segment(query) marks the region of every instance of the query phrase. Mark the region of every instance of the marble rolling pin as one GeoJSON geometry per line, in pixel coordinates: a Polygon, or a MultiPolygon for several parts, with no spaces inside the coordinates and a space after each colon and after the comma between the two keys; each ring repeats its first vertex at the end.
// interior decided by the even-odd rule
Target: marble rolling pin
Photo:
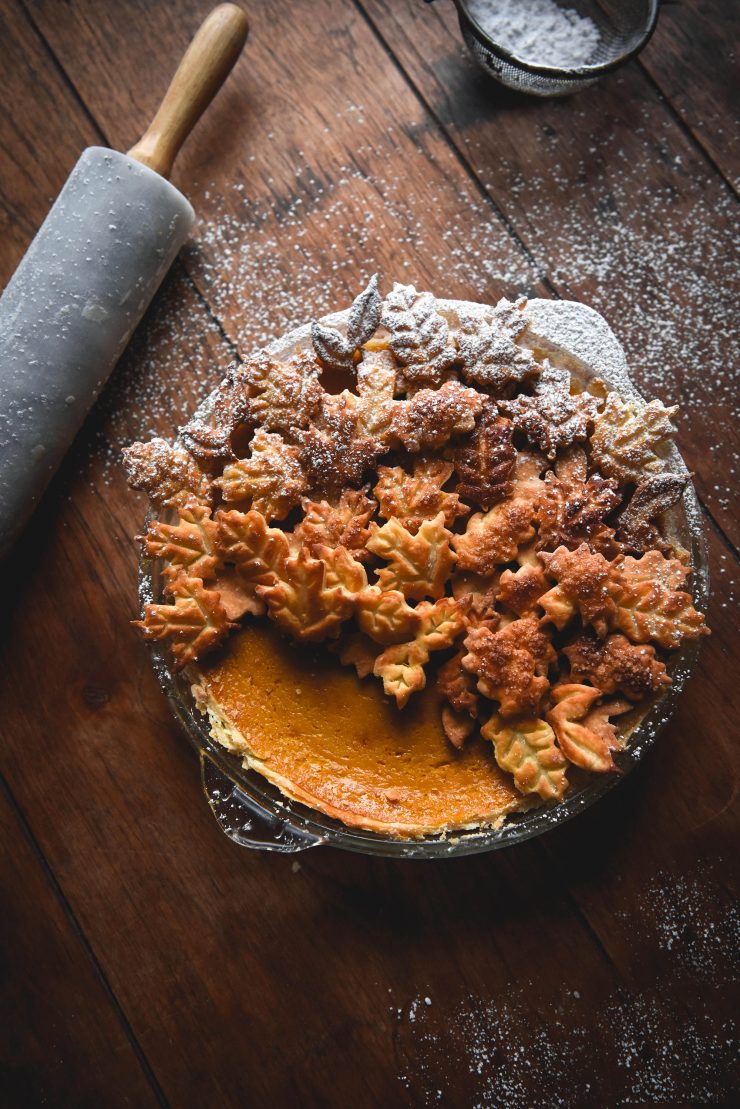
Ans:
{"type": "Polygon", "coordinates": [[[0,556],[8,551],[38,501],[192,227],[195,215],[187,199],[167,180],[180,146],[231,70],[247,37],[247,18],[237,6],[224,3],[211,12],[192,41],[147,132],[127,155],[97,146],[85,150],[0,299],[0,556]]]}

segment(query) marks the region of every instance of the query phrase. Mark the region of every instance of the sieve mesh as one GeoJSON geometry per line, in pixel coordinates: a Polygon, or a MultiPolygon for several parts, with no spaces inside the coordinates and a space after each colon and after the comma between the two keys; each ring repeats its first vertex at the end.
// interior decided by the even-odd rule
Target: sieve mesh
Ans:
{"type": "Polygon", "coordinates": [[[598,29],[601,39],[591,62],[571,69],[537,65],[519,60],[490,37],[470,13],[467,0],[454,0],[464,41],[475,59],[483,69],[506,86],[531,95],[548,96],[567,95],[592,85],[599,77],[626,62],[644,47],[652,34],[657,21],[660,0],[568,0],[568,6],[591,19],[598,29]]]}

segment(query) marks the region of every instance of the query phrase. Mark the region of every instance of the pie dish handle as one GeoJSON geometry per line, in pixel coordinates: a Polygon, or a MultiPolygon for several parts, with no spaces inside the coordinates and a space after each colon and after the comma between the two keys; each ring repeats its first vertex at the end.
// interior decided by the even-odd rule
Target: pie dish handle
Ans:
{"type": "Polygon", "coordinates": [[[204,791],[210,807],[223,832],[237,844],[251,849],[284,853],[295,853],[324,843],[323,838],[312,834],[266,811],[250,798],[218,768],[205,752],[201,751],[201,777],[204,791]]]}

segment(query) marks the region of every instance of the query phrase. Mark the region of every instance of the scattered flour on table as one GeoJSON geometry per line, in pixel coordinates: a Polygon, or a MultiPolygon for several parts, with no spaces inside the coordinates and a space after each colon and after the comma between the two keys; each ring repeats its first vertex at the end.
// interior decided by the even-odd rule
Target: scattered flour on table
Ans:
{"type": "MultiPolygon", "coordinates": [[[[374,144],[362,141],[363,106],[350,104],[337,109],[359,129],[354,162],[326,167],[320,165],[321,136],[316,136],[316,157],[294,150],[288,177],[250,180],[254,156],[245,157],[242,182],[197,185],[192,198],[201,215],[193,242],[150,313],[98,407],[98,453],[107,456],[106,473],[117,471],[119,447],[142,435],[173,433],[197,399],[217,383],[237,347],[246,354],[292,326],[347,304],[377,269],[386,286],[396,278],[457,298],[494,301],[502,295],[543,295],[542,280],[550,280],[561,296],[582,300],[603,313],[624,345],[636,383],[648,395],[682,405],[678,436],[695,421],[714,422],[720,430],[707,449],[723,457],[723,476],[712,492],[713,501],[726,511],[737,484],[737,457],[723,432],[738,417],[737,356],[732,309],[738,282],[738,260],[728,248],[736,218],[734,201],[696,164],[689,169],[673,149],[676,127],[668,120],[657,129],[648,107],[636,103],[630,155],[620,149],[608,127],[594,138],[586,160],[560,164],[556,135],[549,163],[540,160],[525,178],[507,166],[505,145],[495,164],[486,163],[476,141],[469,142],[469,154],[482,183],[501,197],[503,185],[526,252],[474,186],[436,174],[413,190],[402,171],[388,171],[389,151],[408,143],[407,133],[393,124],[374,144]],[[644,165],[654,165],[658,151],[661,177],[645,189],[644,165]]],[[[578,129],[581,110],[573,103],[567,125],[578,129]]]]}
{"type": "Polygon", "coordinates": [[[562,8],[553,0],[470,0],[466,8],[485,34],[495,43],[517,58],[528,63],[566,68],[574,68],[588,63],[592,58],[600,42],[599,30],[591,19],[570,8],[562,8]]]}
{"type": "Polygon", "coordinates": [[[428,1006],[434,991],[428,987],[402,1006],[390,1005],[396,1020],[395,1044],[400,1061],[399,1080],[415,1104],[456,1103],[462,1084],[474,1091],[473,1109],[534,1109],[599,1103],[602,1086],[613,1092],[611,1105],[721,1102],[731,1087],[738,1046],[736,1026],[716,1016],[715,997],[739,977],[740,923],[736,909],[714,873],[708,871],[699,878],[657,873],[629,912],[617,913],[626,937],[641,937],[633,957],[654,966],[653,987],[641,992],[625,987],[600,995],[598,985],[578,975],[578,968],[563,962],[562,987],[554,994],[543,994],[540,980],[514,982],[499,996],[485,998],[467,993],[456,1004],[428,1006]]]}

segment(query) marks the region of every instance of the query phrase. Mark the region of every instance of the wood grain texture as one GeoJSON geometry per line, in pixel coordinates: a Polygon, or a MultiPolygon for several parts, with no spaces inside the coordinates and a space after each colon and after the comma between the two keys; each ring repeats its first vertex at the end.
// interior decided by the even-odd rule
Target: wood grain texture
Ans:
{"type": "Polygon", "coordinates": [[[93,1109],[101,1105],[154,1107],[158,1103],[117,1008],[57,892],[27,839],[26,832],[3,791],[0,795],[0,887],[3,909],[0,919],[0,974],[3,984],[4,1031],[0,1044],[0,1072],[2,1076],[1,1105],[20,1109],[41,1104],[72,1105],[93,1109]]]}
{"type": "Polygon", "coordinates": [[[684,405],[686,424],[678,441],[690,467],[696,469],[699,494],[736,546],[740,545],[740,506],[736,489],[715,483],[703,461],[721,443],[738,447],[737,425],[732,416],[731,393],[724,391],[726,354],[733,360],[737,346],[729,309],[738,277],[726,248],[738,222],[725,185],[636,64],[629,65],[577,98],[543,102],[499,91],[462,50],[453,6],[439,2],[431,10],[416,3],[362,0],[372,22],[492,201],[510,222],[559,296],[585,301],[603,312],[625,345],[634,379],[649,394],[684,405]],[[696,397],[697,366],[715,383],[696,397]],[[713,358],[708,354],[713,335],[722,337],[713,358]]]}
{"type": "Polygon", "coordinates": [[[704,148],[728,181],[737,188],[740,177],[740,139],[736,125],[738,84],[740,79],[738,56],[740,49],[740,32],[736,11],[723,0],[707,0],[703,3],[679,1],[664,5],[656,32],[640,60],[646,70],[656,82],[671,108],[678,114],[696,142],[704,148]]]}
{"type": "MultiPolygon", "coordinates": [[[[589,296],[588,280],[555,282],[552,245],[572,203],[586,226],[614,163],[609,143],[599,145],[599,165],[541,185],[534,205],[527,181],[532,165],[576,159],[588,138],[608,127],[643,169],[631,186],[634,209],[661,184],[677,189],[677,213],[696,203],[696,180],[712,199],[725,187],[638,69],[602,86],[595,101],[533,106],[494,97],[468,73],[447,24],[420,4],[284,3],[253,9],[249,51],[186,148],[174,180],[195,199],[201,218],[198,237],[162,290],[7,568],[0,689],[5,721],[0,767],[120,1009],[120,1016],[71,1022],[59,1040],[54,1014],[77,1012],[75,989],[87,990],[67,918],[59,918],[59,973],[49,1005],[43,1006],[46,959],[32,959],[59,915],[22,851],[6,871],[6,896],[27,939],[9,938],[20,968],[11,995],[11,1015],[36,1014],[27,1040],[16,1031],[7,1053],[36,1069],[27,1104],[76,1105],[71,1079],[100,1055],[99,1037],[132,1036],[169,1104],[243,1106],[507,1105],[727,1102],[738,1083],[732,1057],[733,841],[737,829],[732,672],[737,666],[732,557],[722,535],[708,522],[714,592],[709,618],[714,630],[675,717],[644,764],[596,808],[537,843],[448,864],[400,864],[320,850],[292,860],[239,850],[221,834],[202,797],[195,758],[156,686],[145,651],[128,622],[135,610],[136,545],[145,503],[126,489],[113,457],[120,443],[153,430],[169,435],[201,392],[217,380],[235,349],[348,298],[372,269],[401,273],[454,295],[492,297],[516,289],[589,296]],[[679,180],[659,147],[629,137],[641,112],[658,126],[671,154],[690,160],[679,180]]],[[[18,168],[2,176],[2,217],[16,229],[0,243],[0,272],[7,275],[81,145],[101,136],[122,148],[133,140],[203,12],[201,4],[86,1],[60,7],[49,0],[0,8],[15,47],[4,78],[29,118],[0,133],[18,168]]],[[[728,527],[729,515],[709,494],[725,478],[728,454],[717,406],[714,453],[683,436],[713,512],[728,527]]],[[[149,1091],[119,1049],[97,1069],[132,1104],[148,1104],[149,1091]]],[[[690,394],[701,368],[685,366],[677,390],[690,394]]]]}

